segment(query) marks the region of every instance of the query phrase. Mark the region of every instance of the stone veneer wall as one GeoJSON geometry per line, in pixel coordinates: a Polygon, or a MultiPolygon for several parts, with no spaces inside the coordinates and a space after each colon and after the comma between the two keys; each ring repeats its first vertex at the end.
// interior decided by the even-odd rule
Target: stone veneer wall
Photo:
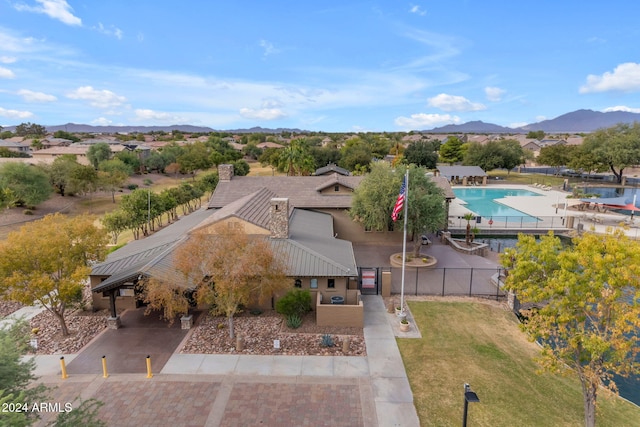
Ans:
{"type": "Polygon", "coordinates": [[[271,232],[271,237],[277,239],[287,239],[289,236],[289,200],[286,198],[273,198],[271,200],[270,217],[269,228],[271,232]]]}
{"type": "Polygon", "coordinates": [[[230,181],[232,178],[234,174],[234,169],[233,165],[229,164],[219,164],[218,169],[219,181],[230,181]]]}

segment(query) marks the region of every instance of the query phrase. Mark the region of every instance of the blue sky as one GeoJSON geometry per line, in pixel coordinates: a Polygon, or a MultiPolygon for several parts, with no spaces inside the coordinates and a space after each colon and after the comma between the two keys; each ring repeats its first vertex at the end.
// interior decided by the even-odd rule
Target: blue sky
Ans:
{"type": "Polygon", "coordinates": [[[405,131],[480,120],[506,126],[517,126],[548,119],[579,109],[640,111],[640,3],[627,0],[593,1],[546,0],[532,1],[465,0],[431,1],[271,1],[69,0],[0,0],[0,126],[28,122],[52,126],[69,122],[99,125],[157,125],[190,124],[220,129],[282,127],[331,132],[376,131],[405,131]]]}

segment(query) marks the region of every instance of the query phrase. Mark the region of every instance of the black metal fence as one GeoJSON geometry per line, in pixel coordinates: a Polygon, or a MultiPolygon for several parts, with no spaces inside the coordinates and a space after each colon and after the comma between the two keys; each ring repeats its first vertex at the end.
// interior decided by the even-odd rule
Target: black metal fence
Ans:
{"type": "MultiPolygon", "coordinates": [[[[496,300],[506,297],[506,292],[500,288],[497,279],[502,273],[503,268],[405,268],[404,291],[405,295],[471,296],[496,298],[496,300]]],[[[392,267],[391,271],[392,293],[399,294],[402,290],[402,268],[392,267]]]]}

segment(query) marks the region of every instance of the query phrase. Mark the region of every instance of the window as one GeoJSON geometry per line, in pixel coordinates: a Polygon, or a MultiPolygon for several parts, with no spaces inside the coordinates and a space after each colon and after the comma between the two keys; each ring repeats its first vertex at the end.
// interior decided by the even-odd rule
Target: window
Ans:
{"type": "Polygon", "coordinates": [[[317,289],[318,287],[317,278],[313,278],[311,279],[310,280],[310,288],[313,289],[317,289]]]}
{"type": "Polygon", "coordinates": [[[340,190],[340,189],[339,185],[335,185],[334,187],[334,191],[337,192],[341,191],[340,190]]]}
{"type": "Polygon", "coordinates": [[[335,288],[335,280],[334,278],[330,278],[328,279],[328,283],[327,287],[330,288],[335,288]]]}
{"type": "Polygon", "coordinates": [[[301,280],[299,279],[295,279],[294,286],[297,288],[301,288],[301,280]]]}

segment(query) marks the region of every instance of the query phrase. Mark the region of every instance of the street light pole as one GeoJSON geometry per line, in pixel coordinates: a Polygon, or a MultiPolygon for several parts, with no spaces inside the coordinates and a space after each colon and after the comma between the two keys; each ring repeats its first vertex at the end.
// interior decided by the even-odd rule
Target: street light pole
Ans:
{"type": "Polygon", "coordinates": [[[463,422],[462,427],[466,427],[467,425],[468,403],[471,402],[475,403],[480,402],[480,400],[475,392],[471,391],[469,383],[464,383],[464,403],[463,418],[463,422]]]}

